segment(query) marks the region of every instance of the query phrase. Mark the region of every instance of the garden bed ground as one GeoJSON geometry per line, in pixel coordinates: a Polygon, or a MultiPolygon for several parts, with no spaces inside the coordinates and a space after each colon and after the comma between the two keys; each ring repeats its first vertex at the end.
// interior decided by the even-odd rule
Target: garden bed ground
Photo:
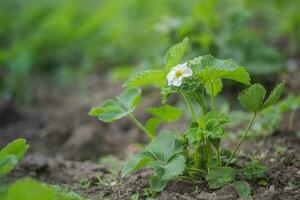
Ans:
{"type": "MultiPolygon", "coordinates": [[[[127,153],[136,151],[136,147],[132,144],[138,142],[145,143],[145,137],[138,130],[125,120],[111,124],[105,124],[87,115],[90,107],[97,104],[107,97],[113,96],[118,93],[117,86],[107,85],[107,81],[96,77],[91,77],[83,84],[62,89],[41,84],[34,98],[33,107],[26,109],[21,109],[10,101],[3,102],[0,108],[0,131],[1,135],[0,148],[12,140],[19,137],[27,138],[28,142],[31,146],[29,153],[15,171],[10,175],[9,180],[25,176],[31,176],[45,182],[69,188],[89,198],[100,199],[107,197],[118,200],[129,199],[134,195],[138,195],[142,199],[146,199],[147,195],[148,178],[150,172],[146,170],[138,172],[127,178],[122,179],[118,177],[118,169],[127,153]],[[99,157],[111,154],[117,158],[105,164],[98,164],[99,157]]],[[[258,157],[267,168],[267,186],[260,186],[256,183],[251,183],[254,194],[252,198],[265,200],[270,199],[300,199],[300,139],[293,132],[279,132],[264,138],[248,140],[243,146],[244,152],[247,157],[242,157],[242,163],[252,156],[258,157]]],[[[231,185],[215,191],[209,190],[203,180],[196,183],[178,181],[170,183],[164,192],[158,195],[157,199],[237,199],[238,195],[231,185]]]]}

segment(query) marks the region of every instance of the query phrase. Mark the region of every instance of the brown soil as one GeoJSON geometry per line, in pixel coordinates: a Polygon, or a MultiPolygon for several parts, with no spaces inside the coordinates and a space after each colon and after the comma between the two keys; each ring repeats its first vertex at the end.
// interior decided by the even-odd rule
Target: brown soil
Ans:
{"type": "MultiPolygon", "coordinates": [[[[116,95],[122,88],[118,85],[108,85],[107,81],[97,77],[89,77],[83,85],[75,85],[70,88],[54,88],[41,82],[34,98],[33,107],[22,109],[9,101],[0,103],[0,148],[14,139],[20,137],[26,138],[31,146],[29,153],[8,179],[9,180],[25,176],[31,176],[39,180],[69,188],[91,199],[102,199],[106,197],[117,200],[129,199],[134,195],[139,194],[140,199],[147,199],[148,178],[152,172],[143,170],[123,179],[119,177],[118,170],[121,165],[120,161],[99,164],[97,159],[102,156],[112,154],[122,160],[129,151],[135,151],[131,144],[138,142],[145,143],[145,136],[126,119],[112,124],[105,124],[87,115],[90,108],[107,98],[116,95]]],[[[250,157],[257,157],[267,168],[267,186],[260,186],[255,182],[250,183],[253,190],[253,199],[269,200],[278,199],[300,199],[300,139],[293,133],[279,132],[265,138],[249,140],[243,145],[244,153],[248,157],[242,157],[240,165],[244,164],[250,157]],[[278,147],[284,147],[285,151],[278,151],[278,147]]],[[[219,190],[213,191],[208,189],[204,181],[196,183],[176,181],[169,184],[164,192],[160,193],[156,198],[168,200],[177,199],[224,199],[238,199],[238,195],[231,184],[219,190]]],[[[152,106],[157,100],[145,103],[152,106]]],[[[152,97],[151,100],[160,98],[152,97]]],[[[138,113],[141,118],[145,117],[138,113]]]]}
{"type": "MultiPolygon", "coordinates": [[[[101,199],[108,197],[113,200],[129,199],[134,195],[139,194],[140,199],[145,199],[149,197],[147,193],[148,185],[148,181],[151,171],[146,170],[142,170],[126,178],[121,179],[118,175],[118,171],[111,170],[117,166],[116,170],[119,168],[119,163],[110,165],[100,164],[96,164],[88,161],[84,162],[67,161],[58,158],[54,159],[47,158],[39,154],[32,154],[27,156],[12,174],[10,179],[26,176],[31,176],[43,181],[53,184],[69,188],[87,197],[94,199],[101,199]]],[[[248,157],[255,156],[260,158],[263,165],[267,167],[267,186],[261,186],[256,182],[250,182],[253,192],[253,199],[264,200],[282,199],[289,200],[296,200],[300,199],[300,168],[299,145],[300,139],[295,134],[291,133],[287,134],[283,133],[279,133],[268,137],[261,141],[249,141],[243,146],[250,147],[253,151],[248,154],[247,158],[242,158],[241,164],[246,161],[248,157]],[[286,148],[285,152],[276,152],[276,148],[280,146],[286,148]]],[[[191,199],[212,199],[225,200],[238,199],[238,195],[232,185],[225,186],[222,189],[213,191],[209,189],[203,180],[196,183],[181,181],[175,181],[170,183],[164,191],[155,198],[160,200],[178,199],[182,200],[191,199]]]]}

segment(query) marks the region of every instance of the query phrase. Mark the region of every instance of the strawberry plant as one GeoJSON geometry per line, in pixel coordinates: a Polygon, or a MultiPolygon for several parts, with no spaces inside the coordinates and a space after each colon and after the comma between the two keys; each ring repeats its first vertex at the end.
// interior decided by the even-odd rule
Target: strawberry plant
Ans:
{"type": "MultiPolygon", "coordinates": [[[[150,143],[145,148],[123,167],[121,175],[126,176],[131,173],[142,168],[150,168],[154,171],[150,181],[150,186],[154,192],[162,191],[170,180],[178,179],[197,180],[203,176],[211,189],[216,189],[234,181],[238,170],[234,168],[234,162],[239,149],[255,119],[262,111],[276,103],[279,99],[284,89],[284,82],[280,83],[266,98],[266,89],[258,83],[251,84],[249,74],[245,68],[230,60],[221,60],[209,55],[200,56],[182,63],[181,59],[188,48],[188,38],[170,48],[165,57],[165,65],[161,70],[151,69],[134,74],[124,85],[125,91],[115,98],[106,101],[100,105],[91,109],[90,114],[105,122],[112,122],[126,116],[147,135],[150,143]],[[222,155],[221,142],[225,132],[224,125],[230,122],[230,117],[219,111],[216,102],[216,97],[222,92],[224,79],[237,82],[246,86],[239,96],[239,102],[245,109],[253,114],[240,140],[234,149],[228,154],[222,155]],[[141,88],[150,85],[156,86],[161,92],[163,106],[158,108],[148,108],[144,111],[153,115],[144,125],[134,117],[134,111],[141,99],[141,88]],[[181,96],[186,103],[191,115],[190,126],[182,133],[176,133],[169,131],[159,131],[158,124],[163,123],[174,122],[180,118],[182,111],[167,104],[168,99],[175,94],[181,96]],[[199,106],[201,112],[197,112],[195,105],[199,106]]],[[[235,181],[235,185],[241,197],[251,193],[248,183],[235,181]]]]}

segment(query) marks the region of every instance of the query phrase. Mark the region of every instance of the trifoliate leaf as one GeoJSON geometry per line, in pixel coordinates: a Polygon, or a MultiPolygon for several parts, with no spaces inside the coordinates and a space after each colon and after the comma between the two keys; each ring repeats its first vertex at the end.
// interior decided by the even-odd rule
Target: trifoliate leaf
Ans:
{"type": "Polygon", "coordinates": [[[6,196],[5,200],[53,200],[55,196],[55,192],[54,189],[46,185],[30,179],[29,178],[26,178],[19,180],[10,187],[6,196]]]}
{"type": "Polygon", "coordinates": [[[210,96],[212,96],[212,92],[213,91],[214,96],[213,94],[214,98],[215,97],[222,91],[223,85],[221,79],[219,79],[215,80],[215,81],[211,83],[212,82],[206,82],[205,85],[206,93],[210,96]],[[212,90],[212,86],[213,86],[213,90],[212,90]]]}
{"type": "Polygon", "coordinates": [[[0,175],[6,174],[11,172],[19,161],[23,158],[29,147],[29,145],[27,144],[25,139],[17,139],[10,143],[0,151],[0,175]]]}
{"type": "Polygon", "coordinates": [[[131,76],[128,81],[125,82],[123,86],[126,87],[138,87],[150,85],[154,85],[158,87],[162,87],[166,81],[166,74],[164,71],[158,70],[148,70],[140,72],[139,72],[131,76]]]}
{"type": "Polygon", "coordinates": [[[222,187],[229,183],[233,182],[235,180],[236,170],[230,167],[218,167],[220,168],[211,169],[208,173],[206,177],[206,182],[207,180],[210,189],[217,189],[222,187]]]}
{"type": "Polygon", "coordinates": [[[164,105],[164,106],[157,108],[149,108],[145,109],[145,112],[153,115],[158,118],[159,118],[164,122],[170,122],[178,120],[181,116],[182,115],[182,111],[181,110],[176,108],[169,105],[164,105]]]}
{"type": "Polygon", "coordinates": [[[217,59],[212,56],[208,55],[200,57],[199,57],[189,62],[189,64],[195,74],[194,76],[197,77],[201,78],[204,82],[213,82],[219,79],[228,79],[236,81],[247,85],[250,84],[250,78],[249,74],[244,67],[238,66],[237,64],[230,60],[225,60],[217,59]]]}
{"type": "Polygon", "coordinates": [[[183,150],[182,146],[181,145],[173,133],[168,133],[164,132],[155,138],[150,144],[146,146],[146,150],[152,153],[159,161],[163,163],[167,163],[171,158],[177,154],[181,153],[183,150]]]}
{"type": "Polygon", "coordinates": [[[271,106],[272,105],[274,105],[278,101],[282,94],[284,90],[285,86],[285,82],[281,82],[281,83],[277,85],[273,91],[272,91],[270,95],[264,103],[261,108],[261,110],[263,110],[271,106]]]}
{"type": "Polygon", "coordinates": [[[262,105],[266,94],[266,90],[265,89],[262,85],[258,84],[253,84],[248,88],[242,91],[239,96],[239,100],[242,106],[246,109],[253,112],[257,112],[260,108],[262,105]]]}
{"type": "Polygon", "coordinates": [[[141,98],[141,90],[138,88],[127,88],[123,93],[116,97],[116,99],[110,99],[104,102],[104,103],[97,107],[92,108],[90,112],[89,111],[89,115],[100,118],[98,119],[105,122],[112,122],[128,115],[132,113],[135,109],[141,98]]]}
{"type": "Polygon", "coordinates": [[[182,42],[179,43],[174,45],[169,49],[164,58],[165,62],[165,71],[168,72],[172,69],[171,68],[180,63],[180,61],[184,55],[188,47],[189,41],[189,39],[188,38],[184,38],[182,42]]]}
{"type": "Polygon", "coordinates": [[[251,188],[247,182],[243,181],[236,181],[234,184],[235,189],[239,195],[240,198],[246,198],[251,197],[251,188]]]}
{"type": "Polygon", "coordinates": [[[152,161],[153,161],[153,158],[151,154],[147,152],[141,152],[135,156],[129,161],[126,164],[122,169],[121,174],[122,177],[124,177],[131,173],[132,173],[146,166],[152,161]]]}

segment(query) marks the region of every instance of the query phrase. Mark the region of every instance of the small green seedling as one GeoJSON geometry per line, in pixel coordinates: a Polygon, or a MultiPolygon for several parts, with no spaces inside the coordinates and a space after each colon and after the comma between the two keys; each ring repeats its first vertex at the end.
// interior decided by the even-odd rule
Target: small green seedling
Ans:
{"type": "MultiPolygon", "coordinates": [[[[147,135],[150,143],[138,154],[123,167],[121,175],[125,176],[142,168],[150,168],[154,171],[149,183],[153,192],[162,191],[170,180],[181,179],[196,181],[204,176],[210,188],[215,189],[220,188],[227,184],[234,182],[237,171],[233,166],[239,149],[255,119],[262,111],[276,103],[284,91],[284,82],[279,84],[267,98],[266,91],[261,84],[250,84],[250,77],[246,69],[231,60],[221,60],[209,55],[202,56],[180,63],[188,47],[188,38],[170,48],[165,57],[164,67],[160,69],[151,69],[139,72],[131,77],[124,83],[125,91],[115,98],[107,100],[99,106],[92,108],[89,114],[105,122],[113,122],[126,116],[147,135]],[[219,111],[216,102],[216,96],[222,92],[224,80],[229,80],[244,84],[247,88],[242,91],[239,96],[240,104],[253,114],[240,140],[233,151],[225,151],[221,149],[221,141],[225,131],[224,126],[230,122],[230,117],[219,111]],[[150,86],[154,86],[160,89],[163,106],[156,108],[148,108],[144,111],[151,116],[144,126],[134,115],[134,111],[141,99],[142,93],[140,87],[150,86]],[[162,123],[168,123],[178,121],[182,115],[182,111],[170,105],[166,104],[170,97],[175,94],[180,95],[186,103],[191,115],[191,122],[184,132],[160,131],[158,126],[162,123]],[[209,104],[206,99],[210,99],[209,104]],[[199,106],[199,110],[194,107],[199,106]]],[[[235,187],[242,197],[251,195],[251,190],[246,182],[235,182],[235,187]]]]}

